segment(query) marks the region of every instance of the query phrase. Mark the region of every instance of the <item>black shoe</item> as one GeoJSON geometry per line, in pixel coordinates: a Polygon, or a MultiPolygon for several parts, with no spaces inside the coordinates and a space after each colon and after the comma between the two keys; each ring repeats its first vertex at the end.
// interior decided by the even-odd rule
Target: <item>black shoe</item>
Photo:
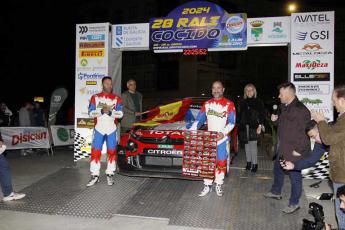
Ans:
{"type": "Polygon", "coordinates": [[[251,170],[251,172],[256,173],[258,168],[258,164],[253,164],[251,170]]]}
{"type": "Polygon", "coordinates": [[[247,162],[247,164],[245,168],[245,170],[249,171],[250,169],[251,171],[251,162],[247,162]]]}

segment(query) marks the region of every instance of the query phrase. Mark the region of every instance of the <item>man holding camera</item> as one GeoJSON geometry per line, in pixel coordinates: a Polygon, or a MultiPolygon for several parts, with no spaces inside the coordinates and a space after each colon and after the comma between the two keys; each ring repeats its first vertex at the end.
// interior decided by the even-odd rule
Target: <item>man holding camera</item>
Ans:
{"type": "MultiPolygon", "coordinates": [[[[328,124],[324,114],[312,110],[312,117],[318,124],[321,139],[323,143],[330,146],[329,160],[330,164],[330,177],[333,183],[333,189],[335,193],[338,189],[338,188],[345,185],[345,85],[341,85],[334,88],[332,96],[332,101],[339,115],[336,122],[331,125],[328,124]]],[[[336,205],[336,214],[338,222],[339,229],[345,229],[345,216],[344,212],[340,210],[340,202],[337,198],[335,205],[336,205]]]]}
{"type": "Polygon", "coordinates": [[[300,102],[296,96],[296,90],[294,84],[290,83],[285,83],[278,86],[279,92],[279,96],[281,103],[280,112],[277,116],[272,114],[271,119],[273,122],[278,121],[278,139],[276,157],[274,164],[274,182],[270,192],[264,194],[264,197],[281,200],[282,198],[281,194],[285,175],[290,177],[291,188],[292,187],[288,206],[282,210],[285,213],[289,214],[294,212],[299,209],[299,200],[302,193],[302,176],[300,171],[284,171],[280,164],[279,160],[284,159],[293,162],[303,159],[305,155],[309,154],[310,150],[310,139],[305,133],[306,124],[310,121],[310,112],[302,102],[300,102]]]}

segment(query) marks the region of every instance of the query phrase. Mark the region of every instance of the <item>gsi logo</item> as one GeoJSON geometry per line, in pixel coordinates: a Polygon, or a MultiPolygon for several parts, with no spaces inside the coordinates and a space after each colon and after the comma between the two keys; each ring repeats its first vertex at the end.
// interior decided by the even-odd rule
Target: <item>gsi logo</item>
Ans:
{"type": "Polygon", "coordinates": [[[329,38],[329,31],[327,30],[323,30],[321,31],[303,32],[297,32],[296,35],[296,39],[303,41],[308,39],[306,38],[310,38],[312,40],[328,40],[329,38]]]}
{"type": "Polygon", "coordinates": [[[55,95],[54,98],[54,102],[60,102],[61,100],[61,96],[57,95],[55,95]]]}
{"type": "Polygon", "coordinates": [[[86,26],[79,26],[79,34],[83,34],[88,32],[88,27],[86,26]]]}

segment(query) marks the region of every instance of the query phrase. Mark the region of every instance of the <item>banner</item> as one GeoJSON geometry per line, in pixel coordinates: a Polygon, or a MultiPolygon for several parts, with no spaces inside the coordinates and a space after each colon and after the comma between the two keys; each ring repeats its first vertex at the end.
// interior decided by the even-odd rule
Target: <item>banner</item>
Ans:
{"type": "Polygon", "coordinates": [[[68,93],[66,89],[64,88],[59,88],[54,90],[51,96],[49,112],[48,124],[50,125],[54,125],[56,122],[56,117],[58,112],[62,106],[68,95],[68,93]]]}
{"type": "Polygon", "coordinates": [[[7,147],[7,149],[18,149],[39,148],[50,148],[49,135],[48,129],[44,127],[1,127],[0,129],[2,136],[4,142],[7,147]]]}
{"type": "Polygon", "coordinates": [[[287,45],[290,41],[290,17],[267,17],[263,18],[247,18],[247,40],[248,46],[263,45],[271,46],[274,45],[287,45]]]}
{"type": "Polygon", "coordinates": [[[110,46],[109,39],[110,41],[109,35],[110,23],[97,23],[93,24],[76,24],[76,61],[75,84],[75,140],[74,161],[90,156],[93,127],[84,125],[89,121],[88,109],[89,101],[92,95],[102,91],[101,79],[109,74],[108,69],[108,60],[110,46]]]}
{"type": "Polygon", "coordinates": [[[134,123],[133,126],[154,126],[165,123],[170,123],[178,121],[184,120],[186,114],[189,108],[192,101],[191,97],[186,99],[165,105],[160,106],[148,111],[148,115],[147,119],[137,123],[134,123]]]}
{"type": "Polygon", "coordinates": [[[115,48],[123,50],[148,50],[149,48],[149,23],[141,23],[137,24],[125,24],[113,25],[112,28],[112,48],[115,48]]]}
{"type": "Polygon", "coordinates": [[[154,18],[150,19],[150,48],[157,52],[181,52],[185,49],[209,49],[209,51],[236,50],[243,50],[247,49],[247,34],[246,13],[229,14],[218,5],[205,1],[192,1],[184,4],[176,8],[163,18],[154,18]]]}
{"type": "Polygon", "coordinates": [[[322,12],[300,13],[292,14],[291,19],[291,80],[296,86],[297,97],[311,110],[315,110],[324,113],[327,118],[331,121],[333,120],[333,107],[331,99],[334,86],[334,11],[330,12],[322,12]]]}
{"type": "Polygon", "coordinates": [[[74,143],[74,134],[75,132],[73,124],[68,126],[50,126],[51,136],[52,136],[53,144],[54,146],[58,146],[73,145],[74,143]]]}

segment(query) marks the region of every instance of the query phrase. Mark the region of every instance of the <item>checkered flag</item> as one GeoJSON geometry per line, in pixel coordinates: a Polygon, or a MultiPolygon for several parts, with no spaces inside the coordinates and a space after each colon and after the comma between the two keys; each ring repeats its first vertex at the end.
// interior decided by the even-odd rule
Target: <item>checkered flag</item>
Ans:
{"type": "Polygon", "coordinates": [[[81,136],[80,133],[75,133],[74,142],[74,162],[75,162],[82,159],[90,157],[90,153],[86,152],[88,151],[84,151],[81,149],[85,146],[86,142],[86,139],[81,136]]]}
{"type": "Polygon", "coordinates": [[[329,162],[328,157],[329,155],[327,151],[315,165],[314,167],[305,170],[309,171],[305,174],[303,174],[303,178],[306,179],[329,179],[329,162]]]}

